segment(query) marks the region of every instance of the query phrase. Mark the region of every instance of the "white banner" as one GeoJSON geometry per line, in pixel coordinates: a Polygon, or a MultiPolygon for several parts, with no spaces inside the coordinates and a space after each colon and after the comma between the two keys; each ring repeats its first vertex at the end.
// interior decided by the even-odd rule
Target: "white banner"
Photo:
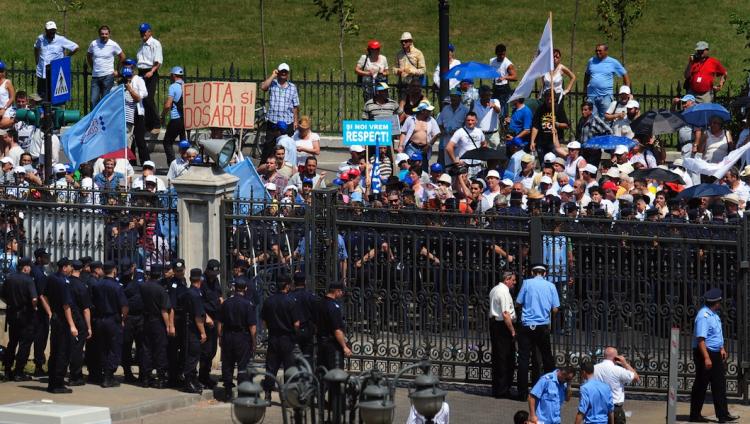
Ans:
{"type": "Polygon", "coordinates": [[[533,91],[535,80],[554,70],[553,51],[553,44],[551,24],[551,18],[548,19],[538,46],[538,50],[536,56],[508,101],[510,102],[518,98],[527,98],[533,91]]]}
{"type": "Polygon", "coordinates": [[[683,164],[686,169],[699,174],[708,175],[718,178],[722,178],[737,161],[750,150],[750,143],[748,143],[731,152],[719,163],[711,163],[702,159],[692,158],[685,158],[683,164]]]}

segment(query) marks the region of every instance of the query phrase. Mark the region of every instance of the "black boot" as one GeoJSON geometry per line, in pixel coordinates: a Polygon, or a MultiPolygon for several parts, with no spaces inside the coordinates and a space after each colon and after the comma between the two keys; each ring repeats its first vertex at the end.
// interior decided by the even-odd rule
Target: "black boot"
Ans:
{"type": "Polygon", "coordinates": [[[133,374],[129,367],[124,369],[124,382],[127,384],[133,384],[137,383],[138,380],[136,378],[133,374]]]}

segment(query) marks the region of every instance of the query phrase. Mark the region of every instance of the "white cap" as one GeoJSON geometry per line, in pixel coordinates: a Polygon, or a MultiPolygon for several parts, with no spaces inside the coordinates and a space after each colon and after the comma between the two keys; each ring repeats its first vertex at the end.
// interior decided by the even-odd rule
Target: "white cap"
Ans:
{"type": "Polygon", "coordinates": [[[93,189],[94,185],[93,183],[93,179],[89,177],[85,177],[87,178],[82,178],[80,184],[81,182],[81,188],[84,189],[93,189]]]}
{"type": "Polygon", "coordinates": [[[624,194],[620,196],[617,199],[621,201],[624,201],[632,203],[634,199],[633,200],[633,196],[629,194],[624,194]]]}
{"type": "Polygon", "coordinates": [[[292,191],[293,189],[296,193],[298,190],[298,188],[294,185],[290,184],[286,186],[283,191],[285,192],[291,189],[292,191]]]}
{"type": "Polygon", "coordinates": [[[545,175],[540,179],[540,183],[548,184],[552,184],[552,180],[549,176],[545,175]]]}
{"type": "Polygon", "coordinates": [[[587,172],[593,175],[596,175],[597,171],[597,169],[594,165],[590,164],[588,164],[584,167],[583,171],[587,172]]]}
{"type": "Polygon", "coordinates": [[[7,156],[0,159],[0,163],[7,164],[9,163],[15,165],[13,159],[7,156]]]}
{"type": "Polygon", "coordinates": [[[449,184],[452,184],[452,180],[450,176],[446,173],[442,173],[438,180],[440,182],[441,182],[449,184]]]}
{"type": "Polygon", "coordinates": [[[555,153],[551,152],[549,152],[544,155],[543,160],[546,163],[550,163],[554,161],[556,157],[555,153]]]}
{"type": "Polygon", "coordinates": [[[349,147],[350,152],[355,152],[360,153],[365,151],[365,150],[364,146],[360,145],[353,145],[349,147]]]}
{"type": "Polygon", "coordinates": [[[673,161],[672,165],[676,167],[678,166],[680,167],[684,166],[683,164],[683,160],[682,158],[678,158],[673,161]]]}
{"type": "Polygon", "coordinates": [[[558,191],[552,187],[545,192],[545,196],[553,196],[558,198],[560,197],[558,191]]]}
{"type": "Polygon", "coordinates": [[[277,70],[280,72],[281,71],[285,71],[289,72],[290,70],[290,68],[288,64],[286,63],[282,63],[278,66],[277,70]]]}
{"type": "Polygon", "coordinates": [[[269,191],[274,191],[278,188],[277,187],[274,183],[270,182],[268,183],[267,183],[263,186],[269,191]]]}
{"type": "Polygon", "coordinates": [[[143,162],[143,167],[150,167],[154,169],[156,169],[156,166],[154,162],[150,160],[143,162]]]}
{"type": "Polygon", "coordinates": [[[636,108],[640,109],[639,101],[631,100],[626,104],[626,107],[627,109],[636,108]]]}
{"type": "Polygon", "coordinates": [[[565,159],[564,159],[560,157],[556,157],[553,163],[559,164],[563,166],[567,165],[566,164],[565,159]]]}
{"type": "Polygon", "coordinates": [[[401,36],[400,41],[408,40],[412,40],[413,39],[411,33],[409,32],[403,32],[401,36]]]}
{"type": "Polygon", "coordinates": [[[491,170],[487,172],[486,177],[487,178],[495,178],[500,179],[500,176],[497,170],[491,170]]]}
{"type": "Polygon", "coordinates": [[[26,170],[25,167],[21,166],[16,166],[13,171],[16,173],[26,174],[26,170]]]}
{"type": "Polygon", "coordinates": [[[46,30],[57,29],[56,23],[53,21],[48,21],[47,23],[46,21],[45,28],[46,30]]]}
{"type": "Polygon", "coordinates": [[[629,149],[624,145],[617,145],[614,151],[614,152],[615,155],[619,155],[628,153],[629,149]]]}
{"type": "Polygon", "coordinates": [[[513,185],[513,181],[512,180],[508,178],[505,178],[501,180],[500,183],[506,186],[511,186],[513,185]]]}
{"type": "Polygon", "coordinates": [[[145,182],[150,182],[156,184],[158,181],[157,177],[154,175],[150,175],[145,177],[145,182]]]}
{"type": "Polygon", "coordinates": [[[409,155],[405,153],[398,153],[395,158],[395,162],[397,165],[401,163],[403,161],[408,161],[409,159],[409,155]]]}
{"type": "Polygon", "coordinates": [[[623,163],[625,164],[620,164],[616,167],[620,170],[621,174],[625,174],[628,175],[634,171],[634,167],[629,163],[623,163]]]}
{"type": "Polygon", "coordinates": [[[572,193],[574,192],[574,188],[568,184],[567,184],[563,186],[560,191],[563,193],[572,193]]]}
{"type": "Polygon", "coordinates": [[[581,146],[580,142],[576,141],[572,141],[567,144],[567,148],[570,149],[581,149],[581,146]]]}
{"type": "Polygon", "coordinates": [[[65,165],[58,163],[53,166],[53,172],[56,173],[64,173],[66,172],[66,168],[65,165]]]}
{"type": "Polygon", "coordinates": [[[631,90],[629,86],[625,85],[622,85],[619,90],[619,94],[631,94],[631,90]]]}
{"type": "Polygon", "coordinates": [[[614,178],[620,178],[620,172],[619,168],[615,167],[611,167],[605,174],[607,176],[614,178]]]}

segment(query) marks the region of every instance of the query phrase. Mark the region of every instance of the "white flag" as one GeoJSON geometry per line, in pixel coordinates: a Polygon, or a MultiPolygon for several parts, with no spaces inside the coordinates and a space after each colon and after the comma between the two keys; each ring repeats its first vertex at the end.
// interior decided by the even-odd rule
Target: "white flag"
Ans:
{"type": "Polygon", "coordinates": [[[511,102],[518,98],[527,98],[533,91],[535,80],[554,70],[553,51],[553,44],[551,24],[551,19],[548,19],[538,46],[538,50],[536,56],[508,101],[511,102]]]}
{"type": "Polygon", "coordinates": [[[750,142],[731,152],[718,163],[711,163],[702,159],[690,158],[684,159],[684,167],[688,170],[699,174],[708,175],[718,178],[722,178],[740,158],[750,150],[750,142]]]}

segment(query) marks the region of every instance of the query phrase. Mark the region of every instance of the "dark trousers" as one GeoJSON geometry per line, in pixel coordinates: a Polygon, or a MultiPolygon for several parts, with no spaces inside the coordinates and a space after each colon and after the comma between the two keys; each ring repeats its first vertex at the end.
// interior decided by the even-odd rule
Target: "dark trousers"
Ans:
{"type": "Polygon", "coordinates": [[[705,400],[707,388],[710,382],[716,418],[723,418],[729,415],[726,393],[726,383],[724,362],[719,352],[708,351],[712,364],[712,368],[708,371],[705,367],[704,358],[702,353],[697,349],[693,349],[693,358],[696,370],[696,374],[691,393],[690,417],[696,418],[701,416],[701,411],[705,400]]]}
{"type": "Polygon", "coordinates": [[[507,395],[513,383],[513,375],[515,364],[515,345],[511,333],[504,322],[491,318],[490,321],[490,335],[492,351],[492,392],[493,396],[500,396],[507,395]]]}
{"type": "Polygon", "coordinates": [[[45,352],[50,332],[50,321],[46,313],[40,308],[36,314],[35,318],[34,335],[34,363],[36,368],[40,370],[46,361],[45,352]]]}
{"type": "Polygon", "coordinates": [[[51,321],[51,330],[49,372],[48,388],[51,389],[65,387],[65,376],[69,365],[72,339],[69,326],[65,320],[55,316],[51,321]]]}
{"type": "Polygon", "coordinates": [[[200,360],[199,373],[199,377],[201,381],[209,380],[213,359],[216,355],[218,348],[218,336],[216,327],[205,326],[205,328],[207,339],[201,346],[200,360]]]}
{"type": "Polygon", "coordinates": [[[181,140],[186,139],[184,126],[182,118],[178,118],[169,120],[163,141],[164,150],[167,157],[167,163],[170,165],[175,158],[174,147],[175,141],[179,142],[181,140]]]}
{"type": "Polygon", "coordinates": [[[79,336],[73,339],[71,345],[71,350],[69,368],[69,377],[70,381],[74,381],[83,380],[83,374],[82,370],[84,361],[84,348],[86,343],[87,329],[85,322],[81,321],[82,322],[76,322],[76,326],[79,332],[79,336]]]}
{"type": "Polygon", "coordinates": [[[149,69],[138,69],[139,74],[144,80],[147,89],[148,95],[143,101],[145,113],[145,128],[149,131],[156,128],[160,128],[160,121],[155,104],[155,98],[158,81],[158,72],[153,73],[152,77],[148,78],[144,75],[151,70],[149,69]]]}
{"type": "Polygon", "coordinates": [[[131,367],[134,365],[140,365],[140,360],[142,353],[142,349],[143,317],[140,315],[129,315],[123,328],[121,364],[126,374],[132,372],[131,367]],[[135,343],[136,350],[135,359],[133,356],[133,345],[135,343]]]}
{"type": "Polygon", "coordinates": [[[179,318],[175,318],[175,337],[168,337],[167,342],[168,379],[170,385],[177,385],[179,380],[181,379],[184,361],[186,336],[185,337],[186,326],[184,318],[179,318]]]}
{"type": "Polygon", "coordinates": [[[621,405],[615,405],[614,408],[614,424],[626,424],[626,417],[623,406],[621,405]]]}
{"type": "MultiPolygon", "coordinates": [[[[533,328],[526,326],[520,327],[517,334],[518,338],[518,361],[517,384],[518,391],[520,395],[524,396],[528,394],[528,382],[529,362],[533,353],[534,355],[538,349],[541,356],[543,369],[544,373],[551,372],[554,368],[554,361],[551,350],[549,325],[540,325],[533,328]]],[[[532,385],[536,383],[541,374],[540,373],[537,366],[532,368],[532,385]]]]}
{"type": "Polygon", "coordinates": [[[41,78],[37,77],[37,94],[41,97],[43,101],[46,100],[47,90],[47,79],[45,78],[41,78]]]}
{"type": "Polygon", "coordinates": [[[200,358],[201,350],[200,335],[197,329],[188,329],[184,335],[185,341],[184,366],[183,364],[182,373],[183,377],[186,383],[188,382],[195,381],[197,377],[197,368],[200,358]]]}
{"type": "Polygon", "coordinates": [[[140,161],[141,165],[146,161],[150,160],[150,153],[147,145],[145,139],[145,117],[136,113],[134,117],[134,126],[133,130],[134,140],[134,149],[132,150],[137,150],[138,157],[140,161]]]}
{"type": "Polygon", "coordinates": [[[112,376],[118,367],[121,361],[123,338],[123,328],[119,318],[113,316],[108,317],[102,317],[97,320],[97,343],[100,355],[100,362],[105,376],[112,376]]]}
{"type": "MultiPolygon", "coordinates": [[[[285,369],[294,365],[294,357],[293,353],[294,343],[292,335],[285,335],[281,336],[275,335],[268,338],[268,348],[266,358],[266,371],[275,376],[282,365],[285,369]]],[[[262,383],[264,390],[269,391],[273,388],[273,381],[267,376],[262,383]]]]}
{"type": "Polygon", "coordinates": [[[313,363],[314,338],[313,331],[309,323],[306,323],[301,325],[299,333],[296,339],[296,342],[306,360],[312,365],[313,363]]]}
{"type": "Polygon", "coordinates": [[[97,329],[99,320],[92,317],[91,323],[92,327],[92,337],[85,342],[84,360],[88,371],[88,381],[92,383],[100,383],[102,379],[102,369],[100,349],[98,345],[97,329]]]}
{"type": "Polygon", "coordinates": [[[253,355],[251,344],[252,342],[250,333],[246,331],[224,331],[221,345],[222,381],[225,388],[230,388],[234,387],[233,382],[234,367],[237,366],[237,385],[247,380],[247,366],[253,355]]]}
{"type": "Polygon", "coordinates": [[[321,339],[318,344],[317,366],[322,366],[329,370],[336,368],[344,369],[344,360],[343,351],[340,345],[334,339],[321,339]]]}
{"type": "Polygon", "coordinates": [[[26,313],[10,312],[8,316],[9,338],[8,344],[3,361],[5,372],[8,377],[23,374],[25,366],[29,358],[31,346],[34,340],[34,334],[33,313],[26,313]],[[15,361],[15,369],[12,368],[15,361]]]}
{"type": "Polygon", "coordinates": [[[152,371],[156,369],[158,378],[162,379],[166,378],[167,372],[167,333],[165,324],[161,316],[144,316],[143,335],[143,343],[139,370],[141,379],[150,378],[152,371]]]}

